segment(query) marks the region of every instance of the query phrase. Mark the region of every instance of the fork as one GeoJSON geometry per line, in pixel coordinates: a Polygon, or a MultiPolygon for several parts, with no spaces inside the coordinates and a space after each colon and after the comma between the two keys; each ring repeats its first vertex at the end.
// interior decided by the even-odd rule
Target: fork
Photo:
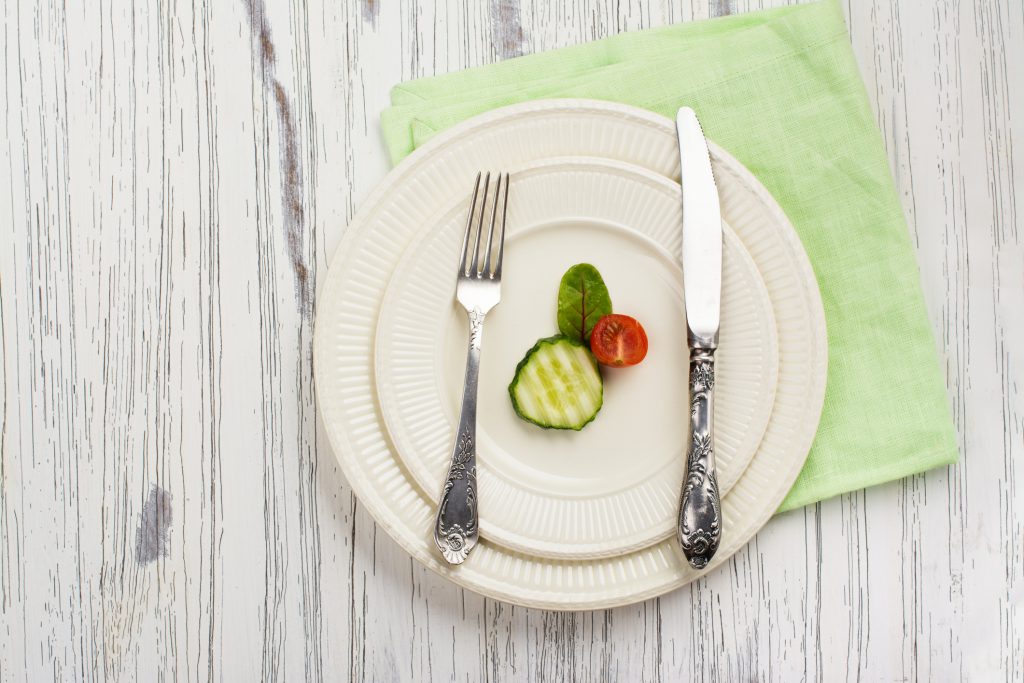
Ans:
{"type": "Polygon", "coordinates": [[[477,173],[458,266],[456,299],[467,311],[469,322],[469,345],[459,423],[449,469],[439,501],[434,530],[434,541],[447,562],[454,565],[462,564],[478,542],[479,532],[476,474],[476,428],[477,394],[483,325],[486,314],[499,303],[508,197],[509,174],[498,174],[491,200],[485,251],[481,254],[480,249],[487,212],[491,174],[477,173]],[[493,245],[498,218],[499,203],[501,214],[496,257],[492,260],[493,245]],[[469,250],[471,240],[474,246],[469,250]]]}

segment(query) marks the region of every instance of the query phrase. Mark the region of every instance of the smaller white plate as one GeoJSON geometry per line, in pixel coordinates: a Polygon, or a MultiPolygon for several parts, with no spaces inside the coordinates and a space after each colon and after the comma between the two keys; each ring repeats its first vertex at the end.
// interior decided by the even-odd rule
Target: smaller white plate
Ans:
{"type": "MultiPolygon", "coordinates": [[[[481,535],[514,550],[542,557],[583,559],[621,554],[656,543],[674,533],[679,491],[683,477],[688,409],[687,382],[688,355],[680,268],[681,210],[679,185],[643,169],[604,159],[573,158],[543,162],[515,172],[512,177],[501,303],[489,314],[484,330],[477,432],[481,535]],[[555,313],[558,284],[565,269],[578,262],[594,263],[606,280],[616,312],[634,315],[645,327],[651,344],[647,358],[638,367],[605,370],[604,404],[596,419],[580,432],[541,429],[516,417],[506,391],[519,361],[537,339],[558,333],[555,313]]],[[[458,415],[468,334],[465,311],[454,301],[455,271],[469,195],[448,207],[406,251],[386,291],[377,328],[375,368],[381,411],[398,454],[428,497],[437,495],[448,465],[458,415]]],[[[776,332],[770,299],[754,263],[731,229],[724,229],[722,324],[716,390],[716,450],[723,496],[736,481],[758,447],[771,414],[778,368],[776,332]]]]}

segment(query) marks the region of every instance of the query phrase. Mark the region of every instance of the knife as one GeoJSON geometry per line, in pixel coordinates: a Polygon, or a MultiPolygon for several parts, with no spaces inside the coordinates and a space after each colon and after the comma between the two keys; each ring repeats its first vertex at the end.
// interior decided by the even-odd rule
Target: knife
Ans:
{"type": "Polygon", "coordinates": [[[722,258],[722,228],[719,198],[712,171],[707,142],[694,111],[686,107],[678,109],[676,124],[680,157],[683,219],[682,258],[687,336],[689,349],[690,437],[687,447],[687,466],[681,494],[676,536],[692,568],[703,569],[719,548],[722,526],[720,499],[715,470],[713,418],[713,390],[715,379],[715,352],[717,348],[720,319],[722,258]]]}

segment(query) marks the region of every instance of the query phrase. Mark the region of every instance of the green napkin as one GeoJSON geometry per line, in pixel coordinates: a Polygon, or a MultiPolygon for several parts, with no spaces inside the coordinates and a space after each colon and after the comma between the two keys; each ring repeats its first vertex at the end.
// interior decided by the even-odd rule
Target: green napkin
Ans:
{"type": "Polygon", "coordinates": [[[680,105],[693,106],[711,138],[745,164],[772,193],[792,221],[812,262],[824,303],[830,351],[826,396],[820,425],[807,462],[781,509],[789,509],[957,461],[958,453],[944,383],[923,298],[914,254],[873,114],[853,56],[840,6],[832,0],[618,35],[590,43],[399,85],[392,90],[392,106],[381,115],[385,139],[396,162],[440,130],[494,107],[540,98],[581,97],[629,103],[672,118],[680,105]]]}

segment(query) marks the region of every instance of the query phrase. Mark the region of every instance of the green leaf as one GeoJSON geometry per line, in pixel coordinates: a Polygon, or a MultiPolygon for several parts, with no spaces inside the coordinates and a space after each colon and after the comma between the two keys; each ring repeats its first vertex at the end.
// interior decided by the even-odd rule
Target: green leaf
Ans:
{"type": "Polygon", "coordinates": [[[593,327],[602,316],[612,313],[612,303],[606,286],[598,270],[592,264],[582,263],[571,267],[562,277],[558,294],[557,317],[559,331],[566,337],[588,345],[593,327]]]}

